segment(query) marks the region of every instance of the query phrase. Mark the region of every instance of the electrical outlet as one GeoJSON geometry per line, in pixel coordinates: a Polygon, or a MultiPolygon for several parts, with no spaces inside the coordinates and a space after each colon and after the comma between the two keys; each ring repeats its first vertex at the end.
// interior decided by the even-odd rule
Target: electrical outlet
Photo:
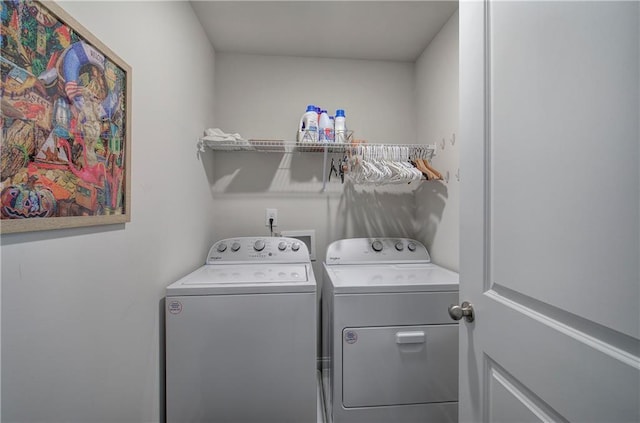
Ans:
{"type": "Polygon", "coordinates": [[[265,218],[265,226],[268,227],[272,226],[274,227],[278,226],[278,220],[277,218],[278,210],[273,208],[268,208],[266,209],[265,218]],[[273,223],[271,225],[270,223],[270,219],[273,219],[273,223]]]}

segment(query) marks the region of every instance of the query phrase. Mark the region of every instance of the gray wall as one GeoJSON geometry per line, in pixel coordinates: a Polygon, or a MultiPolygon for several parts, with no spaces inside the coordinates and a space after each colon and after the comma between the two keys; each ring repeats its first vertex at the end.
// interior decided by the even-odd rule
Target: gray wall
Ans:
{"type": "MultiPolygon", "coordinates": [[[[410,62],[393,62],[252,55],[218,53],[216,57],[216,126],[227,132],[237,132],[245,138],[294,140],[300,117],[308,104],[316,104],[328,109],[333,114],[338,107],[346,109],[348,127],[355,131],[355,137],[370,142],[415,143],[414,65],[410,62]]],[[[211,152],[213,165],[209,172],[215,199],[216,238],[237,236],[268,235],[265,225],[265,208],[278,208],[279,230],[316,229],[317,247],[316,277],[321,278],[320,266],[328,243],[339,238],[362,236],[411,236],[413,231],[414,199],[410,189],[396,187],[372,190],[342,184],[333,176],[326,192],[322,193],[322,153],[279,154],[211,152]]],[[[338,153],[329,157],[342,158],[338,153]]]]}
{"type": "Polygon", "coordinates": [[[431,182],[423,183],[416,192],[416,217],[417,225],[416,238],[424,243],[430,252],[434,262],[456,271],[459,267],[459,181],[457,177],[459,173],[459,144],[456,140],[458,129],[458,62],[458,35],[459,25],[457,11],[445,25],[416,62],[416,84],[418,117],[417,122],[418,137],[438,144],[437,154],[432,161],[432,165],[442,173],[449,172],[449,183],[431,182]]]}
{"type": "Polygon", "coordinates": [[[214,54],[188,2],[62,2],[62,7],[133,67],[132,130],[132,222],[122,225],[5,235],[1,237],[2,290],[2,422],[42,422],[153,422],[160,421],[163,407],[162,302],[165,286],[202,263],[213,238],[213,208],[206,174],[197,154],[196,142],[205,127],[214,120],[214,54]]]}
{"type": "Polygon", "coordinates": [[[413,62],[401,62],[311,58],[300,57],[232,54],[219,52],[216,63],[216,124],[226,131],[238,132],[246,138],[260,138],[295,140],[297,125],[308,104],[318,105],[328,110],[332,116],[337,108],[345,109],[349,128],[355,130],[355,137],[373,142],[415,142],[413,81],[413,62]]]}

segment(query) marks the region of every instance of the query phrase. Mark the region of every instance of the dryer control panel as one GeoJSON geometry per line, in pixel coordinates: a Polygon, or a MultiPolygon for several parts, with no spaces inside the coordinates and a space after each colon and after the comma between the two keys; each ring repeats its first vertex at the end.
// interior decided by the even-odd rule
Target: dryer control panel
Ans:
{"type": "Polygon", "coordinates": [[[403,263],[426,263],[430,262],[430,256],[424,245],[418,241],[407,238],[355,238],[351,239],[345,239],[334,242],[327,247],[326,265],[341,264],[364,264],[373,262],[378,263],[392,262],[396,264],[403,263]]]}
{"type": "Polygon", "coordinates": [[[218,241],[212,246],[207,257],[206,264],[224,264],[254,262],[271,263],[306,263],[310,262],[309,253],[306,245],[298,239],[283,237],[240,237],[238,238],[231,238],[218,241]]]}

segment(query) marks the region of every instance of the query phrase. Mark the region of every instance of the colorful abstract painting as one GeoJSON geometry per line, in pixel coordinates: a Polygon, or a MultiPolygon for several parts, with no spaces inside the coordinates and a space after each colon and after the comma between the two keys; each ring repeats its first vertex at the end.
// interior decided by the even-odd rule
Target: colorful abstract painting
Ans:
{"type": "Polygon", "coordinates": [[[0,5],[0,80],[1,106],[0,121],[2,140],[0,186],[0,230],[10,232],[129,222],[129,125],[130,67],[55,4],[28,0],[1,0],[0,5]]]}

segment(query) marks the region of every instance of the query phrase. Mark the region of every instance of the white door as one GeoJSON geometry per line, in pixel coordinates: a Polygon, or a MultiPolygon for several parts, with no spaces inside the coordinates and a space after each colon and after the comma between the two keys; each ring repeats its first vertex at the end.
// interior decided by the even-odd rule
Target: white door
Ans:
{"type": "Polygon", "coordinates": [[[460,422],[640,422],[640,214],[640,175],[639,171],[640,99],[640,2],[469,2],[460,4],[461,204],[461,300],[472,302],[476,321],[460,323],[460,422]]]}

